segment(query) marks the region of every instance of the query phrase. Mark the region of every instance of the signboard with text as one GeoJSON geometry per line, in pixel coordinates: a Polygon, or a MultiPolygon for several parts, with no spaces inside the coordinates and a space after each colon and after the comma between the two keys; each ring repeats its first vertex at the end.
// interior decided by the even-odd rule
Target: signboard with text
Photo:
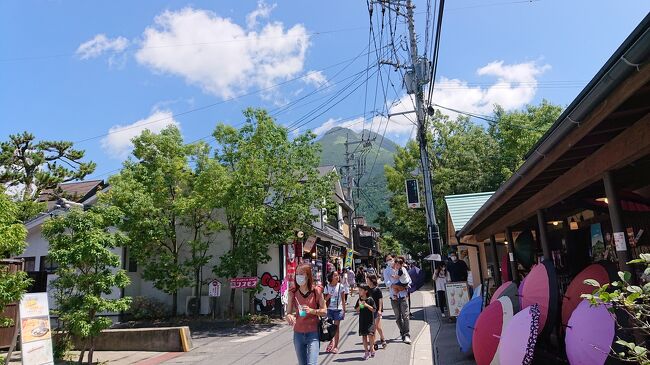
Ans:
{"type": "Polygon", "coordinates": [[[446,291],[447,303],[449,311],[449,315],[452,317],[456,317],[459,315],[462,308],[470,299],[468,286],[467,282],[448,282],[445,286],[446,291]]]}
{"type": "Polygon", "coordinates": [[[245,289],[254,288],[257,286],[258,278],[256,277],[241,277],[237,278],[231,278],[230,281],[230,287],[233,289],[245,289]]]}
{"type": "Polygon", "coordinates": [[[221,295],[221,283],[217,280],[212,280],[209,286],[209,296],[212,297],[220,297],[221,295]]]}
{"type": "Polygon", "coordinates": [[[47,293],[29,293],[25,294],[19,305],[21,342],[21,351],[23,364],[43,365],[54,365],[53,355],[52,338],[50,325],[49,310],[47,293]]]}
{"type": "Polygon", "coordinates": [[[345,265],[343,266],[351,268],[352,266],[354,252],[352,250],[348,250],[347,255],[346,253],[345,265]]]}

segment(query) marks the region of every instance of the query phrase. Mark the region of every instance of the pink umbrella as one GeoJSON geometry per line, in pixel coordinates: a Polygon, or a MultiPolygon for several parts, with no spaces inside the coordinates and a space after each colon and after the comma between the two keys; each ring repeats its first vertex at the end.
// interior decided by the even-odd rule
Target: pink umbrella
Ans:
{"type": "Polygon", "coordinates": [[[516,283],[509,281],[504,283],[496,289],[491,298],[490,304],[496,302],[502,297],[506,296],[510,299],[513,307],[514,313],[517,313],[519,310],[520,295],[518,293],[518,289],[516,283]]]}
{"type": "Polygon", "coordinates": [[[590,294],[594,292],[595,288],[583,283],[587,279],[593,279],[599,282],[601,285],[612,281],[617,280],[616,273],[613,263],[602,261],[604,262],[595,263],[588,266],[575,276],[566,290],[562,302],[561,312],[562,324],[566,326],[574,310],[582,301],[581,294],[590,294]]]}
{"type": "Polygon", "coordinates": [[[520,299],[522,296],[522,294],[525,282],[526,282],[526,277],[524,277],[521,281],[518,288],[518,292],[520,299]]]}
{"type": "Polygon", "coordinates": [[[557,316],[558,304],[558,297],[559,295],[555,268],[551,260],[545,260],[541,263],[533,266],[530,272],[526,277],[526,284],[522,290],[521,305],[522,308],[538,304],[540,312],[540,332],[542,336],[550,332],[555,322],[557,316]]]}
{"type": "Polygon", "coordinates": [[[502,333],[498,350],[499,361],[501,365],[531,365],[534,356],[534,352],[540,327],[540,311],[538,305],[533,305],[522,310],[513,316],[502,333]]]}
{"type": "Polygon", "coordinates": [[[502,332],[512,318],[513,314],[513,307],[509,297],[505,296],[493,302],[484,309],[479,316],[475,325],[472,342],[472,348],[477,365],[488,365],[494,363],[498,364],[499,360],[497,351],[498,349],[502,332]]]}
{"type": "Polygon", "coordinates": [[[607,360],[610,349],[616,339],[615,329],[616,319],[614,315],[608,311],[607,306],[603,305],[591,306],[587,300],[583,300],[576,308],[573,312],[568,322],[565,340],[567,357],[571,365],[603,365],[607,360]]]}

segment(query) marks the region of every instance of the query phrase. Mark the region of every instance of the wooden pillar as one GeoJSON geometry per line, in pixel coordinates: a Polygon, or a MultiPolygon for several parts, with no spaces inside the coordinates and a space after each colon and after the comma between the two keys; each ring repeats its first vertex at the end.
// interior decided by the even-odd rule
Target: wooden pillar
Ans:
{"type": "Polygon", "coordinates": [[[494,262],[495,274],[494,272],[495,284],[497,287],[501,285],[502,281],[502,277],[501,276],[499,259],[496,239],[494,235],[490,235],[490,241],[492,250],[492,254],[494,262]]]}
{"type": "Polygon", "coordinates": [[[629,248],[629,242],[627,242],[627,236],[625,231],[625,227],[622,216],[622,211],[613,176],[611,171],[607,171],[604,175],[603,181],[607,198],[609,212],[614,238],[619,265],[619,269],[622,271],[629,271],[632,275],[632,282],[635,282],[635,277],[634,272],[627,262],[630,261],[629,248]]]}
{"type": "Polygon", "coordinates": [[[507,226],[505,233],[507,242],[506,247],[508,255],[510,267],[512,272],[512,279],[515,283],[519,284],[519,278],[516,259],[514,253],[514,241],[511,229],[507,226]]]}
{"type": "Polygon", "coordinates": [[[552,259],[549,246],[548,237],[547,238],[546,220],[543,212],[540,208],[537,213],[539,240],[543,253],[544,259],[548,260],[552,259]]]}

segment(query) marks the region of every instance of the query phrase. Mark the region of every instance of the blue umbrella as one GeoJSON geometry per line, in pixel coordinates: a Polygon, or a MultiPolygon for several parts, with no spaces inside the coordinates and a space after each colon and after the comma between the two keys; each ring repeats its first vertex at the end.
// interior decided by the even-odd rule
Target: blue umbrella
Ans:
{"type": "Polygon", "coordinates": [[[409,293],[412,293],[420,288],[424,283],[424,271],[414,265],[413,265],[408,269],[408,273],[411,278],[412,282],[411,286],[409,288],[409,293]]]}
{"type": "Polygon", "coordinates": [[[456,322],[456,336],[462,352],[467,353],[472,350],[472,340],[475,324],[482,310],[482,296],[477,296],[464,305],[461,310],[456,322]]]}

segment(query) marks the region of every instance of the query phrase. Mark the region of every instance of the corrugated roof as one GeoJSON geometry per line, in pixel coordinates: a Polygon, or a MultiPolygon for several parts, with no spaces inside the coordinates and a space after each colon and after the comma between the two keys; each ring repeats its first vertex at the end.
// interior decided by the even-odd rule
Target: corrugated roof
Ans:
{"type": "Polygon", "coordinates": [[[457,231],[461,230],[470,219],[479,209],[495,192],[484,192],[482,193],[462,194],[445,196],[445,202],[455,230],[457,231]]]}

